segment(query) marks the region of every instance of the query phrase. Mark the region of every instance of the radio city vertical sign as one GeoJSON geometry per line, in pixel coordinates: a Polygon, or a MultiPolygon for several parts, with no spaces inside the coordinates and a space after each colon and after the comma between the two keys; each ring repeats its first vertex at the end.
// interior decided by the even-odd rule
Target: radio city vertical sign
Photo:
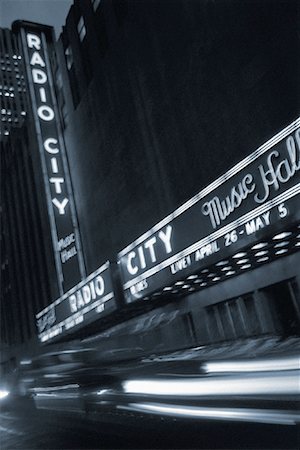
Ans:
{"type": "Polygon", "coordinates": [[[25,21],[25,26],[21,28],[21,36],[27,72],[32,108],[39,148],[49,215],[60,294],[67,291],[85,276],[85,272],[75,209],[66,154],[60,125],[50,64],[47,39],[43,27],[27,26],[25,21]]]}
{"type": "Polygon", "coordinates": [[[145,297],[222,259],[233,255],[238,251],[269,235],[276,226],[277,230],[289,224],[299,223],[300,216],[300,117],[223,175],[119,253],[118,257],[126,300],[130,302],[145,297]]]}

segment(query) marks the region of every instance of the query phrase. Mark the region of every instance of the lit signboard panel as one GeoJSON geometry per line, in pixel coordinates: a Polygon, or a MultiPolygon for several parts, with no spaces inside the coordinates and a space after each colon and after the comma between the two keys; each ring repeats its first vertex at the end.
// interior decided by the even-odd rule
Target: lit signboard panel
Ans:
{"type": "Polygon", "coordinates": [[[51,71],[46,36],[41,27],[27,25],[25,21],[25,26],[21,28],[21,37],[23,46],[33,114],[38,142],[49,216],[59,289],[61,295],[77,283],[86,275],[84,267],[77,221],[64,142],[62,136],[51,71]]]}
{"type": "Polygon", "coordinates": [[[37,320],[38,335],[41,342],[46,342],[55,338],[77,330],[111,313],[116,309],[116,303],[113,288],[110,264],[107,262],[81,282],[35,316],[37,320]]]}
{"type": "Polygon", "coordinates": [[[206,267],[216,261],[226,257],[268,235],[274,227],[278,229],[286,223],[295,223],[300,220],[299,194],[300,193],[300,117],[287,127],[175,211],[119,253],[118,257],[126,300],[131,302],[149,295],[178,280],[206,267]]]}

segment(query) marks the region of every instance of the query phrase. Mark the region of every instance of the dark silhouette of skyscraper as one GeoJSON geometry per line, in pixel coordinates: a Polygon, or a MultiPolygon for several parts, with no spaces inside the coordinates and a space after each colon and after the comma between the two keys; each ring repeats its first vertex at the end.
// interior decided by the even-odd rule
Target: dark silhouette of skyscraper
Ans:
{"type": "Polygon", "coordinates": [[[1,112],[0,135],[0,139],[9,134],[11,127],[20,127],[24,120],[26,113],[26,84],[24,74],[24,67],[22,57],[18,48],[17,39],[15,35],[9,29],[0,29],[0,62],[1,66],[0,75],[0,96],[1,112]]]}

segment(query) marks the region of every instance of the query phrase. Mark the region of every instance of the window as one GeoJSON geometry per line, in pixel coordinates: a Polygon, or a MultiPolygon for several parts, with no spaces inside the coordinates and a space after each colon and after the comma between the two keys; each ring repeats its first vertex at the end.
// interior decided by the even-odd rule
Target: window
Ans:
{"type": "Polygon", "coordinates": [[[101,0],[92,0],[92,4],[94,11],[96,11],[100,4],[101,0]]]}
{"type": "Polygon", "coordinates": [[[81,42],[82,42],[86,34],[86,28],[85,26],[83,17],[81,16],[78,23],[77,28],[79,37],[81,42]]]}
{"type": "Polygon", "coordinates": [[[72,50],[70,46],[68,46],[65,50],[65,55],[67,67],[67,68],[69,71],[72,66],[73,62],[73,57],[72,50]]]}

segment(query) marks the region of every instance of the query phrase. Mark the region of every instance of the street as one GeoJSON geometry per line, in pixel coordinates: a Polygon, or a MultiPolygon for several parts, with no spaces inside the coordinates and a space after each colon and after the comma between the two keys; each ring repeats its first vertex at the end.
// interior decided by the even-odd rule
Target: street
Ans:
{"type": "Polygon", "coordinates": [[[32,405],[25,402],[18,402],[18,405],[1,412],[0,417],[0,446],[1,450],[10,449],[31,449],[78,449],[82,448],[86,449],[95,448],[134,448],[136,439],[127,438],[125,441],[112,424],[109,429],[103,425],[96,425],[92,421],[84,420],[79,416],[62,414],[52,411],[38,411],[34,409],[32,405]]]}
{"type": "Polygon", "coordinates": [[[107,412],[103,417],[92,415],[88,418],[73,414],[51,411],[35,410],[30,403],[18,400],[11,408],[1,411],[0,418],[0,431],[1,435],[0,446],[1,450],[6,450],[75,449],[182,449],[190,448],[197,449],[232,449],[236,448],[277,449],[298,449],[300,440],[299,428],[295,426],[286,426],[258,424],[240,424],[227,422],[191,421],[183,421],[163,419],[159,417],[152,418],[126,413],[107,412]]]}

